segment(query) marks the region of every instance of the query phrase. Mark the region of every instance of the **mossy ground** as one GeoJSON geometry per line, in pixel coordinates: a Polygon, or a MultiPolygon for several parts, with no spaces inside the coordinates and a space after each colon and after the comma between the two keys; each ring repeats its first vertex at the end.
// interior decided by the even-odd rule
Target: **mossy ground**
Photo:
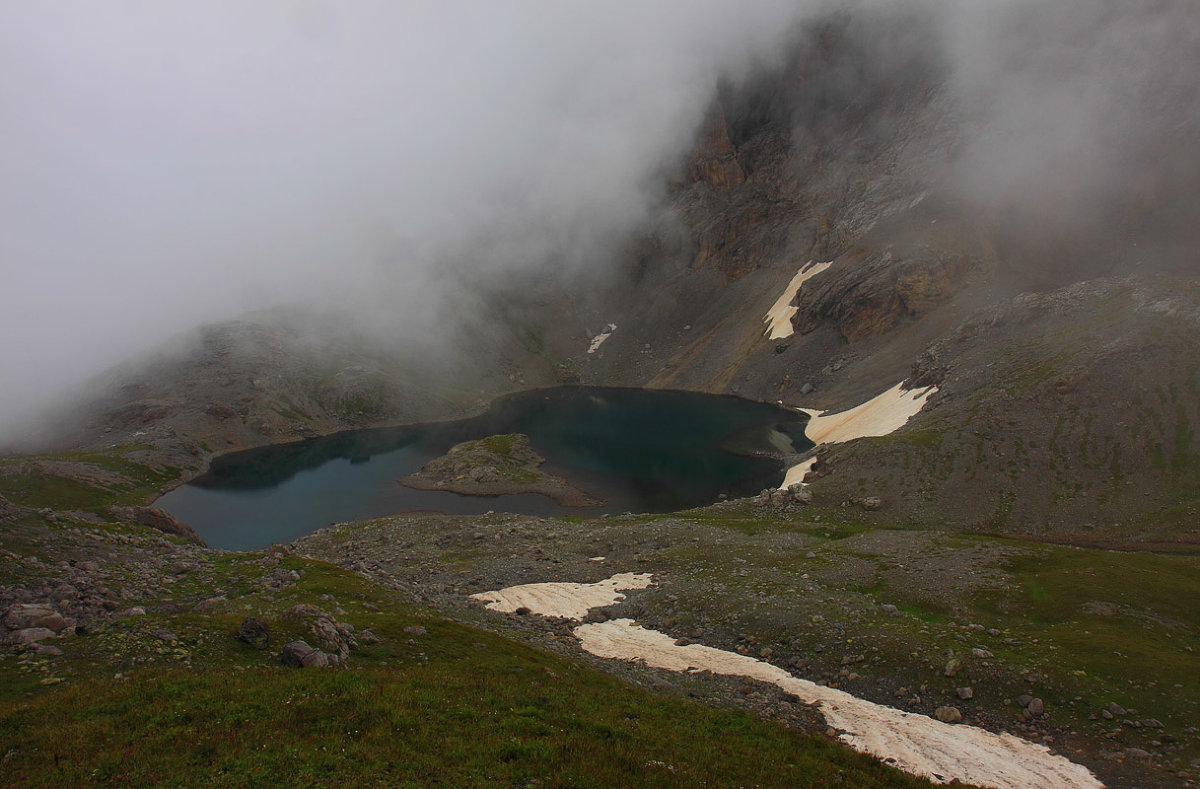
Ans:
{"type": "Polygon", "coordinates": [[[63,643],[67,656],[19,661],[10,653],[1,658],[0,739],[6,753],[4,786],[56,786],[88,784],[232,786],[364,784],[406,786],[812,786],[913,787],[927,785],[824,739],[807,736],[741,712],[723,711],[639,690],[576,662],[433,614],[369,580],[322,562],[289,557],[277,567],[299,572],[300,580],[282,589],[266,589],[259,584],[266,571],[258,554],[213,556],[195,576],[207,588],[176,587],[178,599],[219,587],[230,598],[200,613],[153,610],[145,616],[115,619],[106,627],[63,643]],[[339,618],[375,632],[381,642],[355,650],[347,669],[293,670],[280,666],[273,652],[285,641],[304,636],[303,627],[282,614],[297,601],[342,608],[339,618]],[[272,627],[271,650],[257,650],[233,638],[238,622],[252,612],[272,627]],[[155,640],[154,630],[171,630],[180,640],[170,644],[155,640]]]}

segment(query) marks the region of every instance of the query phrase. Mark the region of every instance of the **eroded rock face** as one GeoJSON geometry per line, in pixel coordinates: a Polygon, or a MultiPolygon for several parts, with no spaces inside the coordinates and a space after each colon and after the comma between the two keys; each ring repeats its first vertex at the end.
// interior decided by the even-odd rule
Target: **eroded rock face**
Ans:
{"type": "Polygon", "coordinates": [[[162,532],[168,534],[181,537],[189,542],[197,545],[204,546],[204,542],[190,526],[179,521],[162,509],[150,507],[131,507],[115,506],[108,508],[108,513],[113,517],[123,521],[137,523],[162,532]]]}
{"type": "Polygon", "coordinates": [[[905,320],[919,318],[953,294],[963,276],[979,260],[965,254],[930,250],[924,255],[903,255],[890,248],[872,252],[852,251],[801,292],[794,325],[799,333],[810,333],[823,323],[833,323],[844,339],[851,343],[887,332],[905,320]]]}
{"type": "Polygon", "coordinates": [[[736,158],[737,152],[729,137],[724,109],[718,103],[708,113],[698,135],[689,168],[689,177],[694,182],[703,182],[718,191],[726,191],[744,182],[745,175],[736,158]]]}

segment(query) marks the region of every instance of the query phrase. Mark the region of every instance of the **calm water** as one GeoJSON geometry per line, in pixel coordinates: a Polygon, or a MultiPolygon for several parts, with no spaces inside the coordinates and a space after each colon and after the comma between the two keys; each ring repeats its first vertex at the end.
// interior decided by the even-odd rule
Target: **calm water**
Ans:
{"type": "Polygon", "coordinates": [[[764,404],[729,397],[680,392],[566,387],[519,394],[497,401],[484,415],[463,421],[360,431],[217,457],[208,474],[161,497],[155,504],[192,526],[211,547],[242,550],[286,542],[333,523],[413,511],[476,514],[491,510],[541,515],[671,511],[712,503],[720,494],[747,495],[780,483],[784,472],[777,455],[812,446],[802,435],[807,416],[764,404]],[[508,432],[523,432],[547,462],[542,468],[565,478],[606,504],[590,508],[569,508],[537,494],[482,497],[409,489],[396,482],[460,441],[508,432]]]}

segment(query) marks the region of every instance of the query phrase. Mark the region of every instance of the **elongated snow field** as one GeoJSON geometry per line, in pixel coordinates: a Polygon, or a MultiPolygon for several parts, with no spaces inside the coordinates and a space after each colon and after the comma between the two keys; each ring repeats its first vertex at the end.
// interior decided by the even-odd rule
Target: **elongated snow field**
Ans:
{"type": "Polygon", "coordinates": [[[828,269],[832,262],[814,263],[810,260],[796,274],[775,303],[763,318],[764,322],[768,325],[765,332],[771,340],[786,338],[792,335],[794,331],[791,321],[798,308],[791,306],[791,303],[800,289],[807,280],[828,269]]]}
{"type": "MultiPolygon", "coordinates": [[[[945,724],[930,717],[881,705],[793,676],[780,668],[754,658],[698,644],[679,646],[670,635],[638,626],[631,619],[619,619],[579,626],[572,631],[585,650],[599,657],[643,662],[649,666],[679,672],[702,672],[745,677],[773,684],[804,702],[814,703],[848,745],[909,773],[947,784],[954,780],[1000,789],[1102,789],[1103,785],[1087,769],[1041,746],[1008,734],[996,734],[973,726],[945,724]]],[[[472,595],[493,610],[511,612],[523,607],[535,614],[581,620],[590,608],[612,604],[623,597],[621,590],[646,588],[653,583],[650,573],[623,573],[593,584],[563,583],[535,583],[472,595]]]]}
{"type": "MultiPolygon", "coordinates": [[[[938,391],[936,386],[904,391],[901,382],[877,396],[855,407],[831,414],[810,409],[799,409],[811,415],[804,434],[816,445],[846,442],[858,438],[887,435],[901,428],[915,415],[921,411],[930,396],[938,391]]],[[[815,461],[811,458],[789,468],[780,487],[785,488],[794,483],[801,482],[815,461]]]]}

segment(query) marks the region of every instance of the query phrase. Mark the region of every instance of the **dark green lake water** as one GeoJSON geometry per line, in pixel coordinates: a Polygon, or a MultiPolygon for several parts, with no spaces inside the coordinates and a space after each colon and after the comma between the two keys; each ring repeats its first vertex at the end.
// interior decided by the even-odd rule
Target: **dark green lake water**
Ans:
{"type": "Polygon", "coordinates": [[[414,511],[436,511],[451,514],[478,514],[490,511],[546,515],[673,511],[712,503],[723,493],[734,496],[748,495],[782,482],[784,470],[778,456],[812,446],[803,436],[807,416],[769,405],[731,397],[682,392],[580,387],[565,387],[519,394],[498,400],[481,416],[467,420],[350,432],[303,442],[261,448],[216,458],[209,473],[161,497],[155,504],[192,526],[211,547],[246,550],[289,541],[333,523],[414,511]],[[606,504],[589,508],[565,507],[541,495],[465,496],[443,491],[417,491],[396,482],[461,441],[507,432],[527,433],[535,450],[547,459],[544,469],[562,476],[606,504]]]}

